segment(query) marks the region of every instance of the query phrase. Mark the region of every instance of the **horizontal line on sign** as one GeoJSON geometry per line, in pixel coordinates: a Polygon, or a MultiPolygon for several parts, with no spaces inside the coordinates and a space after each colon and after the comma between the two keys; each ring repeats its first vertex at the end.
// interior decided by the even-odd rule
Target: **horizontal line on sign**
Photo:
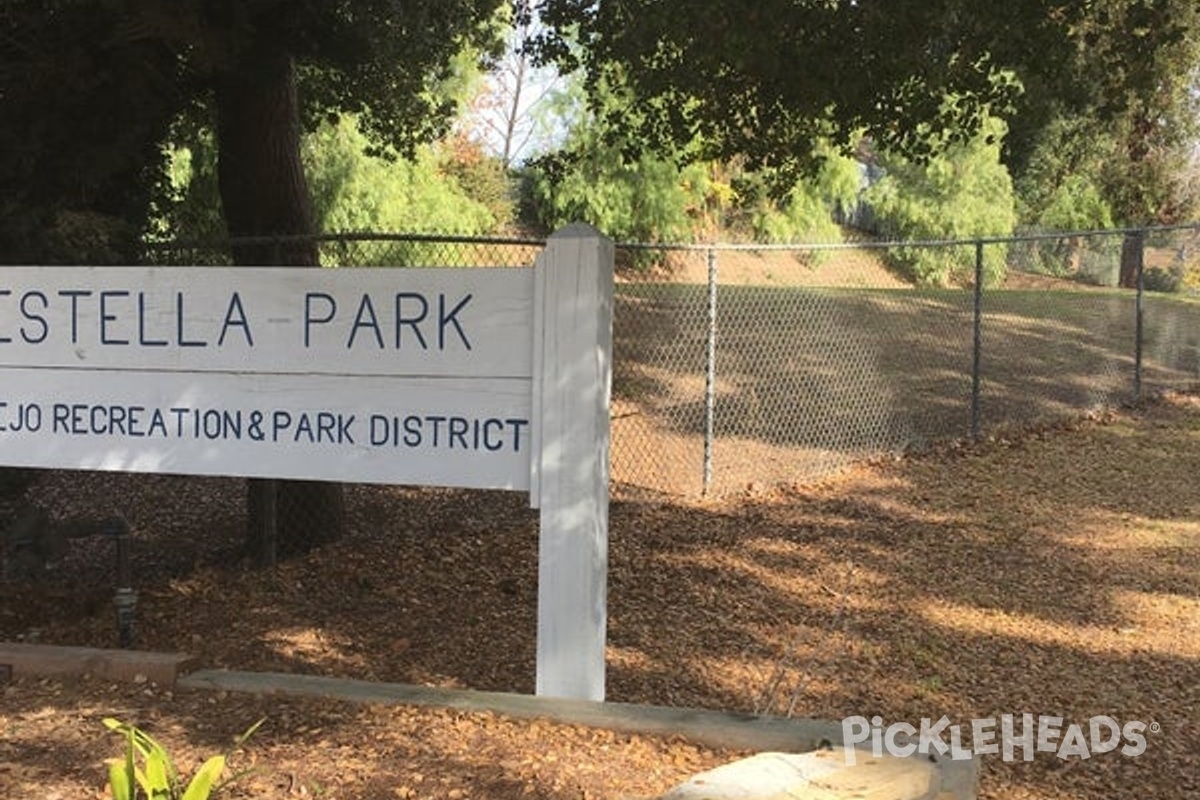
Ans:
{"type": "Polygon", "coordinates": [[[181,369],[130,367],[106,367],[45,365],[0,364],[0,372],[7,370],[32,370],[50,372],[154,374],[181,375],[197,374],[214,375],[300,377],[365,378],[389,378],[415,380],[484,380],[488,381],[507,380],[531,380],[531,375],[516,374],[486,375],[450,373],[392,373],[292,371],[237,370],[205,368],[181,369]]]}

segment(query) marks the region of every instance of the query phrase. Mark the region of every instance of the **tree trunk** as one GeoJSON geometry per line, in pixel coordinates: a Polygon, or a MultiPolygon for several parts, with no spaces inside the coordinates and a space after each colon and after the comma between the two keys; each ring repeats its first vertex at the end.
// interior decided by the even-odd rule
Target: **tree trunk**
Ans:
{"type": "MultiPolygon", "coordinates": [[[[294,62],[287,51],[271,42],[270,34],[262,33],[256,43],[245,50],[236,64],[218,80],[216,95],[219,187],[228,231],[233,241],[233,256],[235,264],[319,267],[312,203],[300,156],[300,131],[294,62]]],[[[250,480],[247,507],[247,547],[252,557],[263,566],[273,564],[278,556],[302,551],[340,537],[345,527],[342,485],[328,482],[250,480]]]]}
{"type": "Polygon", "coordinates": [[[1118,284],[1120,288],[1131,289],[1136,289],[1143,259],[1144,235],[1143,231],[1130,231],[1125,234],[1122,244],[1118,284]]]}

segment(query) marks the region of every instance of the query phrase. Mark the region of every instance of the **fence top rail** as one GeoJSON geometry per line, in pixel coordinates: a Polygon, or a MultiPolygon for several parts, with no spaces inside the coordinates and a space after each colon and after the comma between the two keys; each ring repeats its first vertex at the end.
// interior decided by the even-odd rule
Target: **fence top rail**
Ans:
{"type": "MultiPolygon", "coordinates": [[[[880,250],[904,247],[943,248],[1073,239],[1104,238],[1134,234],[1168,233],[1182,231],[1200,232],[1200,222],[1185,224],[1123,228],[1029,232],[1005,236],[987,236],[952,239],[885,239],[827,243],[805,242],[779,243],[673,243],[617,242],[616,247],[626,250],[666,252],[767,252],[880,250]]],[[[502,237],[424,233],[396,233],[361,231],[349,231],[307,235],[271,235],[210,240],[182,241],[155,241],[144,244],[150,250],[168,250],[222,248],[232,245],[281,244],[300,242],[328,243],[401,242],[444,244],[473,244],[503,246],[546,247],[546,239],[534,237],[502,237]]]]}
{"type": "Polygon", "coordinates": [[[447,234],[367,232],[336,232],[322,234],[268,235],[233,237],[216,240],[176,240],[147,242],[145,246],[150,249],[172,250],[189,249],[223,248],[232,245],[262,245],[304,242],[328,243],[391,242],[404,242],[446,244],[476,244],[506,246],[545,247],[547,242],[540,238],[499,237],[447,234]]]}
{"type": "Polygon", "coordinates": [[[875,249],[891,249],[899,247],[947,248],[983,245],[1090,238],[1106,238],[1133,234],[1166,233],[1180,231],[1200,232],[1200,222],[1176,225],[1085,230],[1066,230],[1016,234],[1008,236],[990,236],[955,239],[890,239],[827,243],[699,243],[657,244],[634,242],[618,242],[617,247],[630,250],[686,252],[760,252],[833,251],[875,249]]]}

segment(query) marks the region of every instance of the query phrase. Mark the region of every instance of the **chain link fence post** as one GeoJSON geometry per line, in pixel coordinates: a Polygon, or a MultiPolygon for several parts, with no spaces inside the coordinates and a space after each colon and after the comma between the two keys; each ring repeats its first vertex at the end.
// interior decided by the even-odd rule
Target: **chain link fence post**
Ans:
{"type": "Polygon", "coordinates": [[[716,373],[717,285],[718,271],[716,249],[711,247],[707,251],[707,317],[706,340],[704,440],[702,495],[707,496],[711,489],[713,478],[713,458],[715,423],[716,373]]]}
{"type": "Polygon", "coordinates": [[[1139,230],[1132,234],[1136,262],[1135,341],[1133,388],[1133,398],[1135,403],[1140,403],[1143,399],[1145,291],[1145,248],[1146,230],[1139,230]]]}
{"type": "Polygon", "coordinates": [[[972,366],[971,411],[970,436],[972,441],[978,441],[981,437],[981,383],[982,351],[983,301],[984,267],[984,242],[977,238],[974,244],[975,255],[974,274],[972,366]]]}

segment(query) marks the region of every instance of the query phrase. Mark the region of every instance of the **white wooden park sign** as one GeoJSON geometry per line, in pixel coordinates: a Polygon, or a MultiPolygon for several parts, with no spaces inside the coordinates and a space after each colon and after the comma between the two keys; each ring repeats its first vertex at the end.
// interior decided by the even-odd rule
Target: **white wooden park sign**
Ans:
{"type": "Polygon", "coordinates": [[[533,268],[417,269],[0,267],[0,465],[526,490],[540,514],[537,694],[602,701],[604,692],[609,415],[613,252],[611,242],[584,225],[555,233],[533,268]]]}

